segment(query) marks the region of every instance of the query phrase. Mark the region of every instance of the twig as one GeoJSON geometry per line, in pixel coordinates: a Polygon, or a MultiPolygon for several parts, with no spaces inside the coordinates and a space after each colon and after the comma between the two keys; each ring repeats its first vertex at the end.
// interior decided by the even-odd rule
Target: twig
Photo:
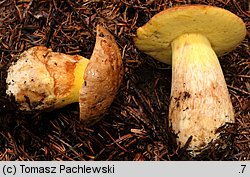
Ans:
{"type": "Polygon", "coordinates": [[[241,9],[238,3],[234,0],[233,1],[233,2],[237,9],[242,13],[249,18],[250,18],[250,14],[248,13],[247,13],[241,9]]]}
{"type": "Polygon", "coordinates": [[[56,136],[52,136],[54,137],[58,140],[65,145],[76,155],[77,155],[78,158],[79,156],[82,161],[83,159],[82,155],[81,155],[78,153],[76,151],[73,147],[58,137],[56,136]]]}
{"type": "Polygon", "coordinates": [[[245,94],[250,95],[250,93],[248,92],[235,87],[228,85],[228,87],[235,90],[245,94]]]}
{"type": "Polygon", "coordinates": [[[118,143],[117,140],[114,139],[109,132],[108,132],[102,127],[101,127],[103,130],[112,140],[119,148],[125,152],[127,152],[127,150],[118,143]]]}
{"type": "Polygon", "coordinates": [[[91,35],[92,38],[95,39],[95,33],[94,35],[93,30],[90,29],[88,25],[86,25],[86,23],[84,19],[82,18],[81,17],[79,13],[78,13],[73,5],[73,3],[69,0],[65,0],[65,1],[68,5],[70,8],[76,15],[80,20],[82,24],[84,27],[85,28],[86,28],[91,35]]]}

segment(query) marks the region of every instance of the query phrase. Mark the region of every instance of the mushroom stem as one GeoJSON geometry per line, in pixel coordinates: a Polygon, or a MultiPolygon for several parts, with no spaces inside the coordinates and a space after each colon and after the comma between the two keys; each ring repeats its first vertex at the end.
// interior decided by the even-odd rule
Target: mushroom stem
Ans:
{"type": "Polygon", "coordinates": [[[45,110],[49,111],[58,108],[62,107],[75,102],[79,102],[80,112],[80,119],[86,127],[92,125],[103,117],[114,100],[122,81],[124,73],[122,58],[119,47],[116,43],[115,39],[110,32],[98,24],[96,28],[97,33],[96,38],[96,43],[92,54],[90,60],[78,55],[71,55],[55,52],[43,46],[35,46],[25,51],[18,56],[18,60],[9,67],[6,80],[7,86],[6,94],[14,97],[16,102],[20,110],[29,112],[30,111],[45,110]]]}
{"type": "Polygon", "coordinates": [[[178,134],[181,145],[182,147],[191,135],[193,137],[189,147],[194,150],[203,147],[209,143],[209,142],[218,137],[216,130],[227,122],[234,122],[234,112],[227,87],[219,61],[208,39],[204,36],[200,34],[183,34],[177,38],[171,43],[172,47],[172,75],[171,98],[169,113],[169,120],[172,125],[173,130],[178,134]]]}
{"type": "Polygon", "coordinates": [[[6,92],[9,95],[14,95],[16,101],[19,105],[19,109],[24,111],[39,110],[49,110],[63,107],[69,104],[79,101],[80,90],[81,90],[84,80],[83,76],[86,68],[90,60],[78,55],[67,55],[62,53],[54,52],[50,49],[43,46],[35,46],[23,52],[18,58],[17,62],[11,65],[8,70],[8,75],[6,81],[8,85],[6,92]]]}
{"type": "MultiPolygon", "coordinates": [[[[70,104],[73,103],[79,102],[80,91],[84,82],[84,80],[83,75],[87,66],[89,62],[89,59],[84,58],[79,56],[79,58],[83,58],[76,63],[74,71],[74,80],[71,88],[67,96],[57,100],[57,101],[55,104],[55,108],[60,108],[70,104]]],[[[65,68],[66,70],[68,69],[66,68],[65,68]]]]}

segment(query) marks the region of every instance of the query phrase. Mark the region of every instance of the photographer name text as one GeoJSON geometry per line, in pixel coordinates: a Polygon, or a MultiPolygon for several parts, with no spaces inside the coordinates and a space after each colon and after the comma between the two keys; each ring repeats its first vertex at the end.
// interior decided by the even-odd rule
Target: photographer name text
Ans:
{"type": "Polygon", "coordinates": [[[26,165],[20,164],[22,165],[5,165],[2,167],[2,171],[4,175],[7,175],[11,174],[13,175],[22,173],[20,174],[111,174],[115,173],[115,166],[113,165],[99,166],[81,165],[69,166],[65,165],[51,166],[36,166],[26,165]]]}

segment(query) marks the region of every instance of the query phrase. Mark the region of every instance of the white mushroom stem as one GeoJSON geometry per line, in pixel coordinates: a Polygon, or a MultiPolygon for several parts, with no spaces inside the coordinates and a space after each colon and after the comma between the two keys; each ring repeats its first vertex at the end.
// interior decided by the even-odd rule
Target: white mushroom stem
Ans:
{"type": "Polygon", "coordinates": [[[9,67],[6,80],[7,86],[6,94],[12,96],[13,96],[18,104],[20,110],[29,112],[30,111],[45,110],[49,111],[58,108],[60,108],[72,103],[79,102],[80,110],[80,120],[87,126],[92,125],[101,119],[105,114],[115,98],[122,81],[124,73],[122,58],[118,45],[117,45],[114,37],[106,29],[99,25],[96,28],[97,33],[95,46],[92,54],[90,60],[78,55],[69,55],[52,51],[44,46],[35,46],[25,51],[18,56],[18,60],[9,67]]]}
{"type": "Polygon", "coordinates": [[[11,65],[8,70],[8,75],[6,81],[8,85],[6,92],[9,95],[13,95],[16,101],[19,105],[19,109],[24,111],[39,110],[47,109],[49,110],[57,108],[60,108],[72,103],[78,102],[81,88],[84,81],[83,76],[86,68],[90,60],[78,55],[67,55],[62,53],[54,52],[44,46],[35,46],[23,52],[18,58],[17,62],[11,65]]]}
{"type": "Polygon", "coordinates": [[[200,34],[184,34],[175,39],[172,43],[172,79],[171,100],[169,114],[169,118],[173,129],[178,135],[182,147],[185,144],[189,137],[193,136],[192,140],[190,144],[191,149],[203,147],[213,140],[217,138],[216,130],[227,122],[234,122],[234,112],[227,87],[219,61],[208,39],[204,36],[200,34]]]}

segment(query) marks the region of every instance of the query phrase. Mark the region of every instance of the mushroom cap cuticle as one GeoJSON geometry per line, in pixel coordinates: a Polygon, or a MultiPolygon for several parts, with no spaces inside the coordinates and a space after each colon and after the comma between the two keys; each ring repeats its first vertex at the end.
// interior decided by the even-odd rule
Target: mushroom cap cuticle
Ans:
{"type": "Polygon", "coordinates": [[[168,64],[172,63],[171,59],[172,55],[171,43],[178,37],[184,34],[191,33],[195,33],[200,34],[208,38],[209,41],[216,54],[219,56],[223,55],[229,52],[239,45],[245,37],[246,33],[245,23],[239,17],[227,10],[213,6],[199,5],[190,5],[188,6],[179,6],[165,10],[157,14],[150,19],[148,23],[141,27],[137,29],[137,34],[135,38],[134,36],[134,41],[137,48],[156,59],[164,63],[168,64]]]}
{"type": "Polygon", "coordinates": [[[114,99],[122,80],[123,74],[123,69],[122,60],[119,48],[113,36],[105,29],[98,24],[97,28],[96,45],[90,60],[78,55],[69,55],[52,51],[52,50],[44,46],[35,46],[21,53],[16,62],[12,63],[8,70],[6,82],[7,86],[6,95],[13,95],[21,111],[40,111],[51,110],[63,107],[71,103],[79,102],[80,110],[80,119],[83,121],[93,122],[93,117],[98,120],[101,118],[111,104],[114,99]]]}
{"type": "Polygon", "coordinates": [[[97,27],[96,43],[91,57],[87,67],[85,71],[84,76],[85,83],[82,88],[80,94],[79,102],[80,106],[80,118],[84,123],[86,125],[92,125],[102,117],[106,114],[105,113],[115,98],[116,94],[117,93],[123,79],[124,71],[122,59],[120,51],[118,46],[113,36],[106,29],[99,25],[97,27]]]}
{"type": "Polygon", "coordinates": [[[189,149],[193,150],[200,149],[219,137],[219,133],[215,131],[226,123],[233,123],[235,120],[234,111],[223,73],[217,56],[221,56],[231,51],[243,41],[246,35],[246,26],[242,19],[236,15],[225,9],[213,6],[203,5],[186,5],[184,6],[178,6],[167,9],[155,15],[144,25],[138,28],[134,41],[135,45],[139,50],[164,63],[172,65],[172,76],[169,112],[168,120],[176,134],[178,134],[178,140],[183,148],[188,142],[189,149]],[[189,136],[193,137],[192,141],[189,136]]]}

